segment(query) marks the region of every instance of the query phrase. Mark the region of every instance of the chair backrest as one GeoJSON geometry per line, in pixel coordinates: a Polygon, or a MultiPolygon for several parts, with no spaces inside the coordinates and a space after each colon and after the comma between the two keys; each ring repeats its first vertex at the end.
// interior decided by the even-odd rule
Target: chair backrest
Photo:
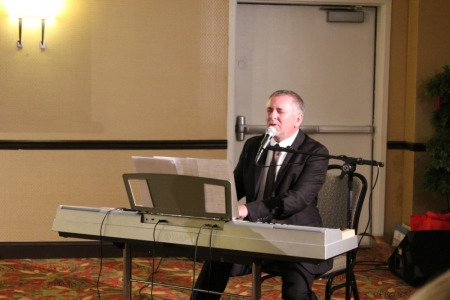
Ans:
{"type": "MultiPolygon", "coordinates": [[[[348,174],[341,179],[339,177],[343,166],[337,165],[329,165],[326,180],[318,195],[318,208],[323,221],[323,227],[328,228],[343,228],[347,227],[347,212],[348,214],[347,204],[349,196],[348,181],[348,174]]],[[[353,173],[352,203],[351,204],[352,209],[351,228],[355,230],[356,234],[358,230],[359,220],[367,189],[367,182],[364,176],[358,173],[353,173]]]]}

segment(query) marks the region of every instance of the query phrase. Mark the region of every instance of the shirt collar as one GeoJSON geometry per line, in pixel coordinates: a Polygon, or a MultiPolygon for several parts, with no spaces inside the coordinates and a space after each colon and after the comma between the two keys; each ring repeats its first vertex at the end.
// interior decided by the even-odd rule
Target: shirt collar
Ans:
{"type": "MultiPolygon", "coordinates": [[[[297,132],[291,136],[287,138],[282,141],[279,142],[278,145],[283,148],[285,148],[291,146],[295,140],[298,134],[299,130],[297,130],[297,132]]],[[[278,143],[273,139],[271,139],[271,146],[273,146],[278,143]]]]}

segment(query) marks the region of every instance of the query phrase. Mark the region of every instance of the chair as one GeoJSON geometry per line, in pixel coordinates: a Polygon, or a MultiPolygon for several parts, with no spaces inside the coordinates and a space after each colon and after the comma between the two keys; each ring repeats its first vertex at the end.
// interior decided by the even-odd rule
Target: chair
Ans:
{"type": "MultiPolygon", "coordinates": [[[[348,173],[341,179],[341,174],[335,174],[332,170],[342,171],[342,166],[338,165],[330,165],[326,180],[319,194],[318,208],[323,220],[323,227],[328,228],[350,227],[355,230],[355,234],[358,234],[358,230],[359,220],[367,190],[367,182],[364,176],[358,173],[353,173],[353,179],[352,196],[350,226],[348,226],[348,201],[349,197],[348,178],[348,173]]],[[[335,290],[345,287],[345,283],[333,286],[333,281],[336,276],[347,273],[347,256],[349,256],[350,280],[350,284],[354,299],[359,299],[359,297],[353,268],[356,260],[357,248],[348,253],[335,257],[333,263],[333,269],[317,277],[327,279],[325,297],[325,299],[330,299],[335,290]]]]}
{"type": "MultiPolygon", "coordinates": [[[[350,228],[355,230],[356,235],[358,232],[359,219],[367,190],[367,182],[364,176],[358,173],[353,173],[351,177],[353,182],[352,189],[349,189],[349,175],[342,172],[342,166],[338,165],[329,165],[326,180],[318,196],[318,208],[322,217],[324,228],[350,228]],[[349,210],[348,201],[350,193],[352,196],[351,211],[349,210]]],[[[342,274],[346,274],[348,263],[350,279],[350,297],[352,292],[355,299],[359,299],[359,297],[353,268],[356,260],[357,248],[353,250],[333,258],[333,268],[329,271],[316,277],[316,279],[327,279],[326,286],[325,299],[330,300],[334,291],[347,285],[344,283],[333,286],[333,281],[335,277],[342,274]]],[[[274,266],[276,266],[270,263],[262,266],[262,271],[268,274],[262,277],[260,281],[279,275],[279,273],[274,266]]]]}

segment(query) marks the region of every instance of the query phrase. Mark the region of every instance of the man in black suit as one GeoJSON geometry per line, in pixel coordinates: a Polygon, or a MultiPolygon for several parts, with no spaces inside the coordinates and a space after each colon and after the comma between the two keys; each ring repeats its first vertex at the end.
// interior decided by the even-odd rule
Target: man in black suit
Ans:
{"type": "MultiPolygon", "coordinates": [[[[328,166],[328,160],[321,157],[296,153],[279,152],[277,156],[275,181],[270,194],[265,193],[267,175],[274,151],[265,151],[261,157],[258,165],[254,164],[257,153],[264,136],[258,136],[247,139],[240,156],[239,161],[234,171],[234,175],[238,200],[246,196],[246,205],[239,205],[239,216],[248,220],[256,222],[274,222],[278,223],[322,227],[322,221],[317,206],[317,195],[325,180],[328,166]]],[[[280,90],[275,92],[270,96],[266,106],[266,122],[268,127],[275,127],[276,133],[271,142],[272,146],[276,143],[283,148],[289,147],[309,153],[329,154],[327,148],[303,133],[300,128],[304,115],[304,102],[294,91],[280,90]]],[[[282,299],[318,299],[311,289],[312,283],[316,275],[328,271],[332,265],[332,260],[317,265],[309,263],[299,263],[276,261],[282,275],[282,299]]],[[[200,274],[196,284],[196,288],[222,292],[225,288],[230,275],[239,275],[245,272],[246,268],[227,263],[207,261],[200,274]]],[[[192,299],[219,299],[220,295],[194,292],[192,299]]]]}

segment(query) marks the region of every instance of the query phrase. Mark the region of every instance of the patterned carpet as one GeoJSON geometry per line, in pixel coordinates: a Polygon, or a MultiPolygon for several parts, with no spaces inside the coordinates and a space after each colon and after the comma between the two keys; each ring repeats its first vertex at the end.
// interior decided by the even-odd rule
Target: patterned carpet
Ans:
{"type": "MultiPolygon", "coordinates": [[[[58,300],[75,299],[85,300],[94,299],[122,299],[122,258],[109,258],[101,260],[97,258],[89,259],[50,259],[0,260],[0,299],[15,299],[58,300]]],[[[355,269],[359,292],[361,299],[408,299],[415,289],[391,273],[384,264],[374,258],[369,250],[360,250],[358,254],[357,265],[355,269]]],[[[186,286],[186,290],[180,289],[171,289],[161,286],[156,286],[152,289],[141,283],[133,283],[132,288],[133,299],[189,299],[194,267],[194,261],[180,258],[164,258],[161,262],[153,281],[186,286]]],[[[134,258],[132,267],[133,279],[145,280],[149,278],[153,270],[153,262],[151,258],[134,258]]],[[[251,276],[231,277],[226,292],[243,295],[251,295],[251,276]]],[[[262,299],[280,299],[281,280],[277,277],[264,281],[262,288],[262,299]]],[[[316,280],[313,287],[320,300],[324,298],[324,281],[316,280]]],[[[332,299],[344,299],[344,290],[335,292],[332,299]]],[[[195,263],[195,276],[199,273],[202,263],[195,263]]],[[[222,299],[239,299],[236,297],[229,297],[223,296],[222,299]]],[[[159,262],[159,258],[155,263],[155,269],[159,262]]]]}

